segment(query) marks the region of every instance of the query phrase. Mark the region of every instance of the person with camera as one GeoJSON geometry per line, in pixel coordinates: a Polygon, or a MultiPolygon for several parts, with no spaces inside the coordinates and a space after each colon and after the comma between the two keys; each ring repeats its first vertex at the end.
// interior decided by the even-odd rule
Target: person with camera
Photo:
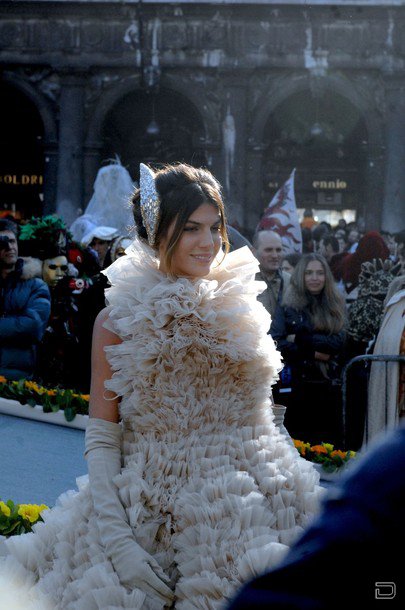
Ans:
{"type": "Polygon", "coordinates": [[[35,369],[37,346],[43,337],[50,313],[50,294],[46,283],[40,278],[35,276],[35,271],[29,261],[18,257],[17,226],[11,221],[7,219],[0,219],[0,375],[12,380],[27,379],[31,378],[35,369]]]}

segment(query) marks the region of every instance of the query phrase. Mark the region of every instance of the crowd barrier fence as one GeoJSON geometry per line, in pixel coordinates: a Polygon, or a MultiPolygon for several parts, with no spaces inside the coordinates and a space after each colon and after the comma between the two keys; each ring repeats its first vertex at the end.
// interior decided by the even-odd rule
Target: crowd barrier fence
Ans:
{"type": "MultiPolygon", "coordinates": [[[[376,362],[384,363],[386,369],[390,363],[397,363],[399,367],[399,363],[405,363],[405,355],[392,355],[388,354],[376,355],[366,354],[354,357],[344,366],[342,373],[342,423],[343,445],[346,446],[348,433],[347,426],[347,403],[350,390],[350,386],[348,382],[348,374],[354,365],[358,365],[363,364],[367,379],[366,389],[368,390],[371,363],[376,362]]],[[[364,438],[364,442],[368,443],[368,395],[367,398],[367,406],[365,416],[364,438]]],[[[385,419],[387,422],[388,387],[386,383],[385,390],[385,406],[385,419]]]]}

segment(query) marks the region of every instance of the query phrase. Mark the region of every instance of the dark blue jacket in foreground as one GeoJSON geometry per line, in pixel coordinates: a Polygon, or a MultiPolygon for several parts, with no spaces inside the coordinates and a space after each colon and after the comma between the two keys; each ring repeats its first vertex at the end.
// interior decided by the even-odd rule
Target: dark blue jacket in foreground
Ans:
{"type": "Polygon", "coordinates": [[[286,558],[279,567],[248,583],[240,592],[227,610],[301,609],[339,609],[404,608],[405,596],[404,560],[405,538],[405,425],[373,444],[339,483],[331,488],[319,516],[290,550],[286,558]]]}
{"type": "Polygon", "coordinates": [[[36,277],[27,277],[23,275],[24,265],[23,259],[18,259],[15,271],[9,274],[5,280],[0,279],[0,375],[13,380],[31,377],[34,371],[37,345],[43,337],[50,314],[50,293],[47,285],[43,280],[36,277]]]}

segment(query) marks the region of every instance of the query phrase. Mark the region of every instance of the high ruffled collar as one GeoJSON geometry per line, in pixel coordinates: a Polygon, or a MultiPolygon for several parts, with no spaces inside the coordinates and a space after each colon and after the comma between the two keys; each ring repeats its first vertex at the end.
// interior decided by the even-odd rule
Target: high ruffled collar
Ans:
{"type": "Polygon", "coordinates": [[[219,285],[234,277],[247,278],[254,278],[259,268],[259,263],[247,246],[233,251],[223,257],[222,251],[213,263],[210,273],[203,278],[194,279],[183,277],[173,277],[159,270],[159,261],[153,249],[136,238],[126,250],[126,255],[119,258],[115,262],[102,272],[107,276],[111,286],[118,286],[122,281],[126,281],[132,278],[139,281],[141,277],[148,278],[148,285],[160,283],[171,284],[179,282],[196,286],[214,281],[219,285]]]}

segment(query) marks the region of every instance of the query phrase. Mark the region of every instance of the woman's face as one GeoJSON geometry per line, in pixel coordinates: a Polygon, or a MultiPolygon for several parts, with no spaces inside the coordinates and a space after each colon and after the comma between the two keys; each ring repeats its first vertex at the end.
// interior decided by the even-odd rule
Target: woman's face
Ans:
{"type": "Polygon", "coordinates": [[[317,295],[321,293],[324,288],[326,279],[325,276],[325,272],[322,263],[319,261],[315,260],[309,262],[305,270],[305,287],[311,295],[317,295]]]}
{"type": "Polygon", "coordinates": [[[289,261],[285,260],[283,260],[281,264],[281,270],[286,272],[290,274],[294,271],[294,266],[289,263],[289,261]]]}
{"type": "Polygon", "coordinates": [[[337,237],[337,238],[339,245],[339,252],[345,252],[348,246],[348,243],[345,237],[340,236],[342,237],[337,237]]]}
{"type": "MultiPolygon", "coordinates": [[[[221,218],[218,209],[210,204],[204,203],[191,214],[184,227],[183,232],[176,246],[172,259],[171,274],[182,277],[199,278],[208,275],[211,265],[222,245],[221,228],[221,218]]],[[[161,262],[160,269],[166,273],[163,255],[174,229],[175,219],[170,226],[167,235],[160,243],[159,252],[161,262]]]]}
{"type": "Polygon", "coordinates": [[[90,244],[90,247],[97,252],[100,264],[102,265],[107,252],[109,247],[111,243],[111,241],[106,240],[95,237],[94,237],[90,244]]]}

